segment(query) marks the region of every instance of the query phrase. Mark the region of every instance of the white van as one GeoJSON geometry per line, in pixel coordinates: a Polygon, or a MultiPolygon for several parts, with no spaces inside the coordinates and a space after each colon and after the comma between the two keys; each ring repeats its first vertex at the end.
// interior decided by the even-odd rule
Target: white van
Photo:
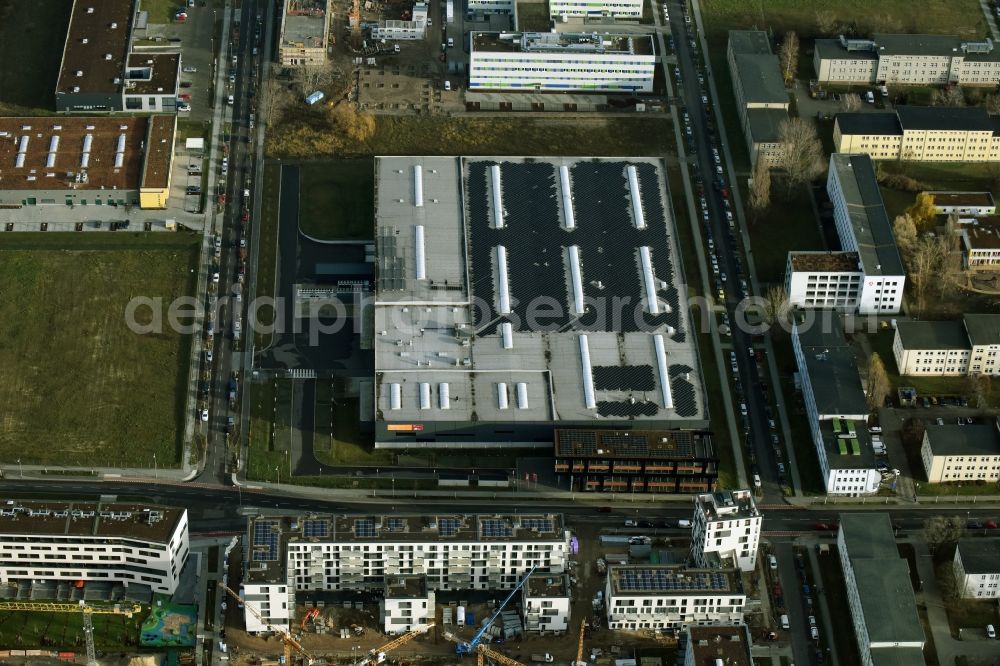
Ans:
{"type": "Polygon", "coordinates": [[[692,524],[690,520],[683,519],[679,520],[678,519],[677,527],[680,528],[690,528],[692,524]]]}
{"type": "Polygon", "coordinates": [[[783,614],[780,618],[781,625],[782,629],[787,630],[790,628],[789,617],[787,614],[783,614]]]}
{"type": "Polygon", "coordinates": [[[760,477],[757,473],[753,475],[753,479],[754,487],[758,490],[762,488],[762,482],[760,477]]]}
{"type": "Polygon", "coordinates": [[[228,105],[233,106],[234,104],[234,97],[233,95],[229,95],[227,101],[228,105]]]}

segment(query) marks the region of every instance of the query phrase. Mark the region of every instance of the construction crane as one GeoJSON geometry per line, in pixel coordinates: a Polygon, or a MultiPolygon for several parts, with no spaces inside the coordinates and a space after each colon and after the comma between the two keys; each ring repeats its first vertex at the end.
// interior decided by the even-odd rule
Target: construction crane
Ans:
{"type": "Polygon", "coordinates": [[[470,654],[477,651],[478,647],[486,633],[495,620],[499,617],[502,611],[515,595],[523,586],[533,572],[537,569],[533,565],[527,572],[522,579],[498,607],[493,614],[483,625],[480,629],[469,642],[457,641],[456,651],[458,655],[470,654]]]}
{"type": "Polygon", "coordinates": [[[586,666],[586,664],[583,660],[584,648],[584,642],[587,626],[588,628],[587,620],[585,619],[581,622],[578,643],[578,650],[575,662],[573,662],[572,666],[586,666]]]}
{"type": "Polygon", "coordinates": [[[351,36],[352,46],[358,49],[361,45],[361,5],[360,0],[352,0],[351,10],[349,16],[349,21],[351,32],[351,36]]]}
{"type": "Polygon", "coordinates": [[[308,665],[312,666],[316,660],[288,631],[275,626],[265,619],[257,609],[252,604],[241,599],[237,593],[221,582],[218,582],[218,586],[237,602],[242,605],[269,630],[281,636],[284,644],[284,664],[287,666],[292,666],[291,657],[292,650],[302,655],[308,665]]]}
{"type": "Polygon", "coordinates": [[[127,607],[118,606],[112,607],[93,607],[80,600],[78,604],[68,603],[40,602],[0,602],[0,611],[65,612],[81,612],[83,617],[83,627],[86,643],[88,666],[97,666],[95,646],[94,644],[92,616],[96,614],[101,615],[107,614],[122,615],[130,619],[133,614],[139,614],[142,609],[140,605],[134,603],[127,607]]]}
{"type": "Polygon", "coordinates": [[[485,666],[484,659],[487,658],[504,666],[525,666],[525,665],[501,653],[492,650],[484,644],[480,643],[477,647],[477,666],[485,666]]]}
{"type": "Polygon", "coordinates": [[[414,638],[425,633],[435,626],[435,622],[431,622],[420,626],[382,646],[369,651],[369,655],[367,660],[363,662],[361,666],[376,666],[384,661],[387,653],[402,646],[414,638]]]}

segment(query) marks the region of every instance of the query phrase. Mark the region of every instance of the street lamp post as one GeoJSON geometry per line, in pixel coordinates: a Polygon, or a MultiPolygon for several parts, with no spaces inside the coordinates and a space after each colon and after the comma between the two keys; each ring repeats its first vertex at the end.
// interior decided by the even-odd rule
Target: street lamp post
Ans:
{"type": "Polygon", "coordinates": [[[280,484],[280,465],[279,465],[275,467],[275,468],[277,483],[279,486],[280,484]]]}
{"type": "Polygon", "coordinates": [[[21,459],[17,459],[17,463],[19,468],[19,475],[22,479],[23,477],[23,470],[21,466],[21,459]]]}
{"type": "Polygon", "coordinates": [[[154,479],[158,479],[158,471],[157,464],[156,455],[157,454],[153,453],[154,469],[154,479]]]}

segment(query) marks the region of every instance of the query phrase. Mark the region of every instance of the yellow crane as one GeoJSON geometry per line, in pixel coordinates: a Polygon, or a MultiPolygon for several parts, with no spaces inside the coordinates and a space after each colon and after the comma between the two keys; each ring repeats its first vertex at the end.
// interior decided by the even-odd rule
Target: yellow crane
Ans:
{"type": "Polygon", "coordinates": [[[481,643],[476,646],[477,656],[477,666],[485,666],[483,661],[487,658],[496,663],[506,666],[525,666],[525,665],[501,653],[492,650],[486,645],[481,643]]]}
{"type": "Polygon", "coordinates": [[[576,660],[571,666],[585,666],[585,662],[583,661],[584,645],[585,634],[588,625],[586,619],[581,622],[578,643],[578,650],[576,660]]]}
{"type": "Polygon", "coordinates": [[[86,642],[88,666],[97,666],[96,654],[93,636],[92,616],[109,614],[120,615],[131,618],[133,614],[139,614],[142,609],[140,605],[134,603],[129,606],[116,605],[112,607],[96,607],[88,605],[82,600],[77,603],[39,602],[26,602],[16,601],[0,602],[0,611],[62,612],[80,612],[83,616],[83,628],[86,642]]]}
{"type": "Polygon", "coordinates": [[[387,653],[407,643],[414,638],[425,633],[436,625],[432,622],[415,628],[409,632],[378,648],[369,651],[369,655],[367,661],[361,666],[376,666],[384,660],[387,653]]]}
{"type": "Polygon", "coordinates": [[[310,666],[315,663],[315,659],[288,631],[279,628],[268,622],[252,604],[241,599],[237,593],[219,581],[218,586],[237,602],[245,606],[253,616],[266,626],[268,630],[278,634],[282,637],[284,648],[284,662],[286,666],[292,666],[291,657],[292,650],[302,655],[308,665],[310,666]]]}

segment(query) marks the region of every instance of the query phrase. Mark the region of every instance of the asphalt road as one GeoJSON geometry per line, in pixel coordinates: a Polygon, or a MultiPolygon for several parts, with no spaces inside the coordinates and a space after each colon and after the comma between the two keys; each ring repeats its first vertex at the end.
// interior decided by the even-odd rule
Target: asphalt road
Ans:
{"type": "MultiPolygon", "coordinates": [[[[702,98],[709,95],[708,89],[697,78],[706,75],[696,59],[699,55],[689,44],[695,36],[694,22],[684,22],[684,3],[673,1],[667,3],[671,19],[669,27],[674,40],[681,79],[678,87],[685,105],[678,115],[683,123],[683,112],[687,111],[692,130],[689,141],[689,161],[693,159],[697,176],[701,178],[704,196],[709,214],[707,229],[714,241],[720,272],[726,274],[727,280],[724,284],[726,309],[732,324],[736,322],[736,307],[744,297],[739,284],[740,277],[746,278],[746,270],[740,258],[742,254],[737,235],[729,227],[721,186],[731,187],[728,177],[718,175],[711,149],[719,146],[709,129],[709,110],[702,98]]],[[[766,410],[767,399],[760,382],[757,361],[749,351],[754,342],[750,335],[733,324],[731,341],[736,360],[742,391],[734,395],[734,404],[746,403],[747,413],[741,438],[747,451],[746,432],[750,435],[752,451],[750,476],[756,472],[761,476],[765,500],[778,501],[782,496],[777,467],[778,459],[773,448],[766,410]]],[[[701,215],[700,201],[692,201],[691,206],[701,215]]]]}
{"type": "MultiPolygon", "coordinates": [[[[223,214],[221,227],[215,230],[221,239],[222,249],[217,266],[220,276],[219,284],[208,283],[209,298],[216,294],[220,304],[216,316],[210,386],[210,417],[206,434],[208,444],[204,470],[198,478],[203,482],[228,483],[227,422],[230,417],[239,423],[238,403],[230,403],[228,396],[229,378],[241,367],[235,349],[234,320],[239,318],[245,336],[247,327],[243,315],[247,297],[240,302],[227,298],[233,294],[235,284],[244,282],[245,263],[241,256],[241,244],[246,228],[242,215],[249,202],[244,195],[255,180],[257,161],[253,145],[254,130],[250,129],[250,115],[256,113],[254,98],[260,78],[263,24],[258,22],[258,16],[262,18],[263,4],[256,0],[244,4],[234,11],[230,27],[240,32],[237,40],[230,39],[227,57],[219,66],[235,74],[235,83],[227,83],[223,96],[233,95],[233,103],[229,108],[228,172],[221,190],[225,195],[227,203],[223,214]]],[[[221,164],[211,168],[221,169],[221,164]]]]}

